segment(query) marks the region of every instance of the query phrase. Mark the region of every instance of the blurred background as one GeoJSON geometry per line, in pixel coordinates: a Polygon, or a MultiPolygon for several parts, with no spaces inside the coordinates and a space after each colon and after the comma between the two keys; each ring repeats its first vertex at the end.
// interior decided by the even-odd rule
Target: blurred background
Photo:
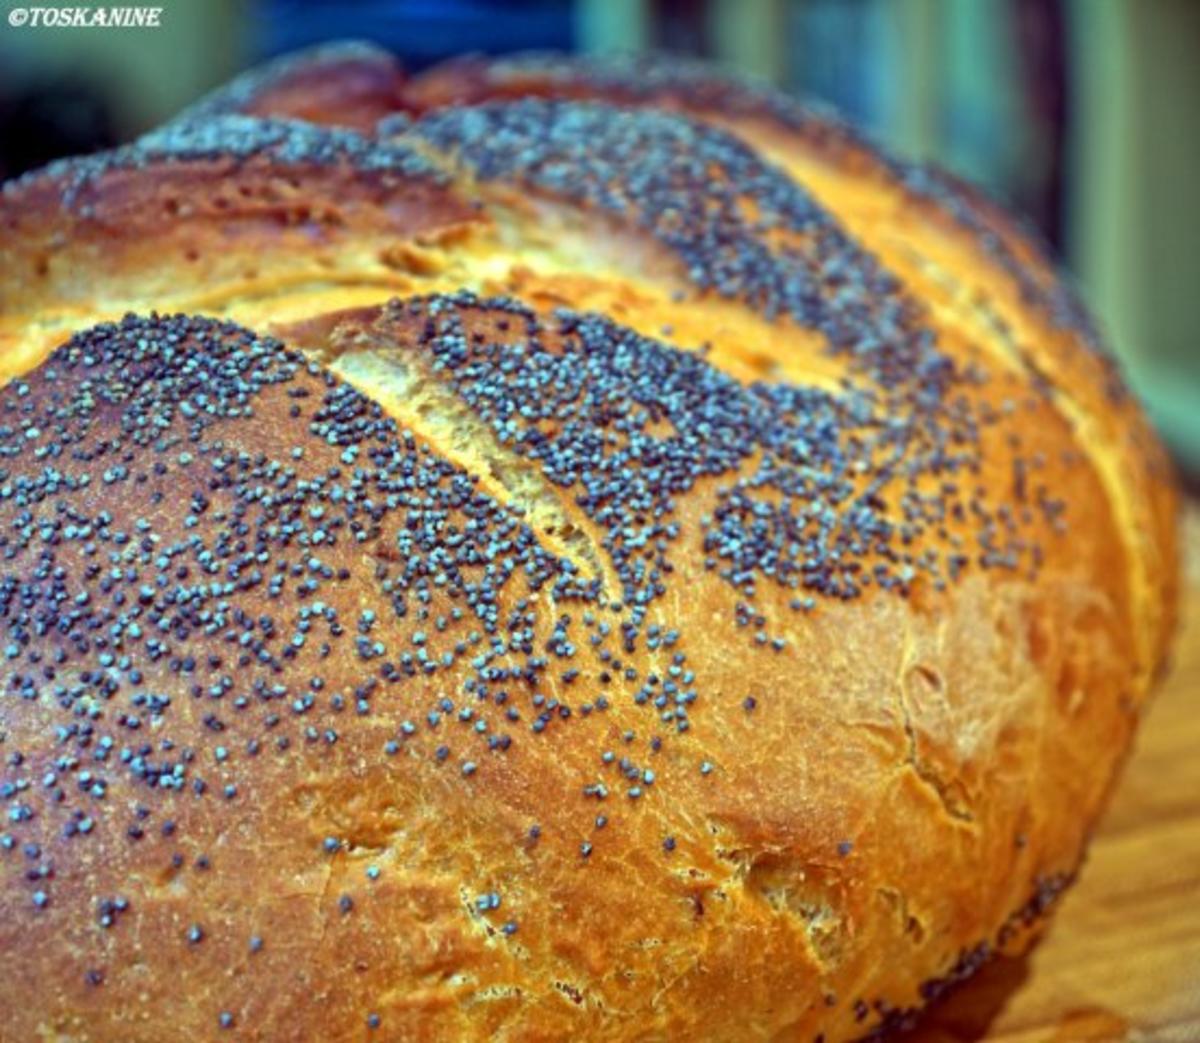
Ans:
{"type": "MultiPolygon", "coordinates": [[[[133,137],[246,66],[283,52],[333,38],[355,36],[389,47],[413,70],[465,51],[498,53],[535,48],[585,52],[659,50],[709,58],[833,104],[893,151],[911,159],[936,162],[978,183],[1025,215],[1051,245],[1089,303],[1193,486],[1200,489],[1200,94],[1200,0],[358,0],[136,0],[163,7],[162,27],[154,30],[14,29],[0,22],[0,177],[9,177],[61,155],[90,151],[133,137]]],[[[1,0],[6,9],[56,0],[1,0]]]]}

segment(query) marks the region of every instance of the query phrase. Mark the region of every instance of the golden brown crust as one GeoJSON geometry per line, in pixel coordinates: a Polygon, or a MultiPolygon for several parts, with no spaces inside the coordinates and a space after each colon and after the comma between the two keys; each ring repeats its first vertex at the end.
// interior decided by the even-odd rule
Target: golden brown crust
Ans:
{"type": "Polygon", "coordinates": [[[1109,369],[938,214],[879,173],[812,157],[787,128],[737,135],[679,116],[537,100],[438,111],[388,127],[389,143],[292,123],[225,116],[90,164],[54,169],[5,189],[0,323],[9,374],[27,372],[52,343],[100,318],[168,303],[269,327],[319,365],[236,327],[188,317],[133,319],[87,331],[0,394],[4,641],[0,973],[39,1003],[3,1006],[18,1038],[221,1038],[286,1039],[378,1037],[392,1039],[847,1039],[894,1027],[998,948],[1017,948],[1072,874],[1128,744],[1174,614],[1174,496],[1155,441],[1109,369]]]}
{"type": "Polygon", "coordinates": [[[4,186],[0,209],[4,237],[0,247],[0,341],[8,375],[26,369],[69,332],[99,317],[116,317],[132,309],[225,311],[233,300],[285,294],[289,287],[375,285],[377,300],[407,289],[407,273],[423,243],[455,238],[478,214],[432,165],[407,148],[379,143],[350,132],[234,115],[175,123],[115,153],[59,163],[4,186]]]}
{"type": "Polygon", "coordinates": [[[588,99],[680,111],[730,131],[791,172],[920,298],[958,310],[957,319],[975,326],[974,336],[995,342],[993,350],[1013,356],[1034,379],[1048,381],[1077,425],[1090,427],[1085,439],[1107,477],[1108,494],[1122,513],[1127,539],[1139,544],[1131,552],[1141,633],[1138,673],[1145,681],[1165,670],[1168,636],[1174,631],[1178,573],[1177,522],[1171,466],[1136,404],[1132,402],[1088,315],[1037,239],[974,188],[938,170],[910,165],[875,151],[856,131],[822,110],[807,106],[766,86],[719,75],[709,67],[675,59],[648,57],[579,59],[533,54],[494,60],[471,57],[453,60],[414,79],[405,89],[405,106],[418,112],[522,97],[588,99]]]}
{"type": "Polygon", "coordinates": [[[290,54],[243,74],[190,107],[183,116],[190,120],[235,113],[248,115],[302,120],[317,124],[345,127],[369,132],[377,121],[401,108],[405,76],[394,55],[368,42],[341,41],[290,54]]]}
{"type": "MultiPolygon", "coordinates": [[[[397,363],[435,376],[439,388],[388,404],[417,439],[398,438],[367,404],[246,334],[192,320],[133,321],[84,335],[6,395],[17,485],[37,447],[73,446],[59,498],[43,497],[9,566],[25,593],[9,610],[9,697],[24,701],[6,720],[12,784],[63,775],[17,794],[12,859],[30,843],[52,879],[9,886],[10,953],[44,982],[29,1027],[137,1038],[131,1016],[205,1038],[226,1010],[249,1038],[293,1038],[281,1012],[340,1038],[374,1012],[401,1038],[689,1035],[851,1034],[921,1001],[920,985],[986,943],[1037,888],[1071,869],[1107,776],[1094,768],[1132,724],[1102,686],[1118,672],[1114,607],[1083,581],[1097,567],[1077,548],[1044,564],[1036,597],[1020,578],[969,578],[918,603],[883,592],[791,610],[792,593],[764,577],[748,620],[721,570],[686,570],[687,599],[674,578],[720,513],[727,468],[755,440],[815,418],[753,397],[704,364],[603,323],[540,319],[518,307],[437,297],[342,326],[330,351],[347,375],[397,363]],[[536,386],[513,377],[546,371],[560,400],[538,423],[549,487],[565,488],[560,460],[587,457],[591,425],[664,393],[665,414],[643,420],[638,462],[619,463],[584,511],[569,484],[559,503],[624,584],[625,609],[606,608],[581,554],[572,573],[510,526],[530,493],[506,491],[506,508],[438,457],[456,452],[486,475],[481,439],[451,443],[441,396],[530,410],[536,386]],[[638,581],[628,507],[653,468],[683,482],[664,523],[661,595],[638,581]],[[86,571],[89,541],[122,547],[112,516],[129,518],[133,548],[121,580],[86,571]],[[29,629],[51,589],[72,607],[62,639],[34,641],[29,629]],[[57,647],[56,685],[29,702],[28,683],[57,647]],[[1088,650],[1060,647],[1055,635],[1082,632],[1058,613],[1087,613],[1088,650]],[[1089,696],[1044,694],[1046,671],[1067,671],[1089,696]],[[101,471],[102,448],[119,428],[132,432],[128,449],[101,471]],[[498,539],[517,560],[480,588],[498,539]],[[58,995],[49,996],[36,952],[54,954],[58,995]],[[1063,800],[1037,801],[1030,790],[1039,775],[1063,800]],[[718,423],[711,441],[693,444],[687,428],[718,423]],[[81,734],[76,706],[101,705],[81,734]],[[110,644],[84,636],[117,624],[110,644]]],[[[511,438],[491,452],[516,467],[511,438]]]]}
{"type": "Polygon", "coordinates": [[[404,86],[403,109],[418,112],[527,97],[604,101],[623,106],[646,106],[683,113],[721,126],[771,153],[780,149],[803,154],[834,167],[840,177],[877,186],[888,185],[975,241],[990,257],[990,261],[1019,283],[1025,296],[1092,341],[1098,340],[1087,315],[1062,283],[1043,245],[978,190],[939,170],[910,164],[881,152],[828,108],[805,103],[764,83],[723,73],[710,65],[664,55],[633,55],[584,58],[534,52],[493,59],[471,56],[453,59],[426,71],[404,86]]]}

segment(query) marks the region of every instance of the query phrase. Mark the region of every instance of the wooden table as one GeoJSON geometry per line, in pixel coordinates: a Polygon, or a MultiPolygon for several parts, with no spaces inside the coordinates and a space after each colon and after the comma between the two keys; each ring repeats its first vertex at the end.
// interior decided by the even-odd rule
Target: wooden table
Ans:
{"type": "Polygon", "coordinates": [[[935,1010],[910,1038],[911,1043],[1071,1043],[1113,1041],[1169,1043],[1200,1040],[1200,508],[1193,508],[1187,520],[1189,581],[1173,671],[1145,717],[1133,756],[1092,845],[1080,879],[1063,900],[1046,936],[1028,957],[997,961],[935,1010]]]}

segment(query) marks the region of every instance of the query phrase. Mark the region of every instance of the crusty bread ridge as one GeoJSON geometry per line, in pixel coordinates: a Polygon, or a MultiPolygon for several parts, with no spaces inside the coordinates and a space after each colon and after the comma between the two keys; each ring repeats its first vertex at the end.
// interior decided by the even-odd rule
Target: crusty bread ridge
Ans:
{"type": "Polygon", "coordinates": [[[405,75],[394,55],[366,42],[349,40],[330,43],[289,54],[244,73],[189,107],[179,118],[186,121],[225,114],[261,115],[348,127],[369,133],[376,122],[403,107],[405,75]]]}
{"type": "MultiPolygon", "coordinates": [[[[491,61],[465,57],[433,70],[406,86],[406,105],[416,111],[501,99],[533,96],[608,100],[624,105],[648,105],[684,113],[728,130],[788,171],[866,247],[953,326],[963,326],[997,355],[1016,356],[1027,371],[1050,383],[1060,406],[1078,428],[1089,431],[1083,443],[1107,447],[1094,457],[1130,538],[1143,542],[1132,555],[1136,562],[1157,558],[1156,543],[1173,539],[1173,503],[1139,478],[1149,453],[1156,473],[1167,468],[1136,404],[1131,402],[1091,320],[1035,235],[972,187],[935,168],[914,165],[883,155],[835,115],[760,84],[714,73],[706,64],[649,56],[582,60],[535,53],[491,61]]],[[[1159,595],[1163,583],[1175,582],[1169,561],[1135,581],[1145,593],[1140,614],[1151,632],[1169,636],[1172,627],[1157,617],[1160,605],[1174,602],[1159,595]]],[[[1164,649],[1151,643],[1142,664],[1147,669],[1160,660],[1164,649]]]]}
{"type": "Polygon", "coordinates": [[[852,1039],[893,1030],[998,950],[1020,950],[1075,871],[1168,649],[1176,608],[1175,494],[1164,452],[1048,260],[989,203],[877,156],[841,124],[689,67],[470,61],[405,81],[388,58],[359,46],[296,59],[233,86],[133,146],[25,176],[0,194],[0,504],[5,673],[0,705],[2,1039],[144,1040],[170,1028],[187,1039],[852,1039]]]}

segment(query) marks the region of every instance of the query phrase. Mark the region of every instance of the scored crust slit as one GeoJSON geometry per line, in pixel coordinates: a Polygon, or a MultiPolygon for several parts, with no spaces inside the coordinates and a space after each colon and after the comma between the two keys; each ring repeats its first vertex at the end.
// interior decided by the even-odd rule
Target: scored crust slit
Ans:
{"type": "Polygon", "coordinates": [[[1160,446],[1042,255],[987,203],[878,158],[842,127],[712,82],[566,66],[470,63],[407,79],[375,51],[329,50],[252,75],[130,147],[26,175],[0,193],[0,544],[6,651],[0,742],[8,820],[0,853],[0,968],[27,1003],[0,1007],[21,1037],[140,1040],[168,1024],[189,1038],[216,1037],[224,1025],[251,1038],[557,1039],[852,1039],[895,1029],[997,951],[1021,951],[1078,867],[1167,648],[1176,608],[1175,498],[1160,446]]]}

